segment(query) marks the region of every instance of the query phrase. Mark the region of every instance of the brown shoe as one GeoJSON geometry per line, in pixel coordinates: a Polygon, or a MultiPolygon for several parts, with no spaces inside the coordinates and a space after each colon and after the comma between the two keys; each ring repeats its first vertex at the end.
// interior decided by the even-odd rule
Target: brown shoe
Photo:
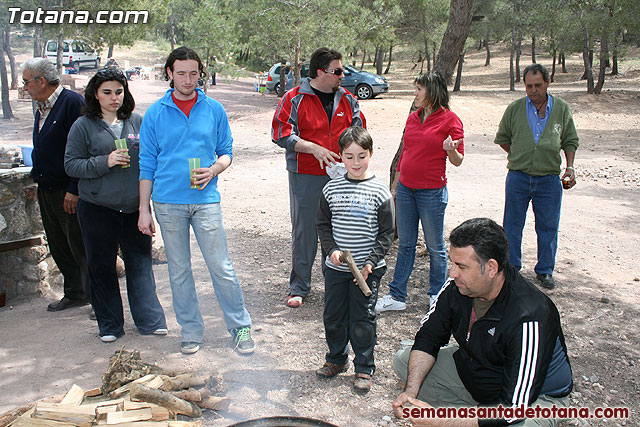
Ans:
{"type": "Polygon", "coordinates": [[[329,362],[325,362],[323,366],[315,371],[316,375],[326,378],[331,378],[335,376],[340,373],[347,372],[349,363],[342,365],[334,364],[329,362]]]}
{"type": "Polygon", "coordinates": [[[363,393],[368,393],[370,390],[372,382],[371,379],[371,375],[362,373],[356,373],[353,384],[354,389],[358,392],[363,393]]]}

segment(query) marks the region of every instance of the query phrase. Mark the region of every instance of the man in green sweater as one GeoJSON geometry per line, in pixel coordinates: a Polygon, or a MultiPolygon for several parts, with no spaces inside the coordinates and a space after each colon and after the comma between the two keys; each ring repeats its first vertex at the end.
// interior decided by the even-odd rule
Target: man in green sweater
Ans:
{"type": "Polygon", "coordinates": [[[568,104],[561,99],[548,94],[549,72],[540,64],[533,64],[525,68],[523,76],[527,96],[515,101],[508,106],[501,121],[494,143],[499,144],[508,154],[508,172],[506,180],[504,217],[503,224],[508,238],[510,263],[518,269],[522,267],[521,256],[522,235],[529,203],[532,202],[535,218],[535,227],[538,239],[538,261],[534,269],[542,286],[551,290],[556,286],[553,278],[563,187],[570,190],[576,183],[574,160],[579,140],[568,104]],[[562,177],[560,177],[562,161],[560,151],[564,151],[566,164],[562,177]]]}

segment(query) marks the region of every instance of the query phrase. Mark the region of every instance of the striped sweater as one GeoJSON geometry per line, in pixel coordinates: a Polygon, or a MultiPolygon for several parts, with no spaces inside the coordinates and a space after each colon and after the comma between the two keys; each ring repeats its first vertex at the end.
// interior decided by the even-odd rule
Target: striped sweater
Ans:
{"type": "Polygon", "coordinates": [[[381,181],[372,177],[362,180],[351,180],[344,175],[327,183],[323,190],[318,209],[316,222],[321,244],[328,256],[325,262],[328,267],[341,271],[350,271],[346,265],[336,266],[328,259],[335,250],[350,250],[358,268],[362,269],[365,264],[370,264],[374,269],[386,266],[384,258],[392,243],[394,232],[393,203],[390,192],[381,181]]]}

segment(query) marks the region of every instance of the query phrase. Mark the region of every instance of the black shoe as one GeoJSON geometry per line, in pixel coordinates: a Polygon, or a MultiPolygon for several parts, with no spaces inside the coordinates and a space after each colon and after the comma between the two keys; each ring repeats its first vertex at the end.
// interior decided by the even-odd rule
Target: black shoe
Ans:
{"type": "Polygon", "coordinates": [[[541,286],[544,288],[549,289],[554,289],[555,285],[554,279],[553,278],[551,274],[537,274],[537,279],[541,282],[541,286]]]}
{"type": "Polygon", "coordinates": [[[61,300],[53,302],[48,305],[47,310],[52,312],[66,310],[64,309],[75,307],[83,306],[89,304],[88,300],[73,300],[66,297],[63,297],[61,300]]]}

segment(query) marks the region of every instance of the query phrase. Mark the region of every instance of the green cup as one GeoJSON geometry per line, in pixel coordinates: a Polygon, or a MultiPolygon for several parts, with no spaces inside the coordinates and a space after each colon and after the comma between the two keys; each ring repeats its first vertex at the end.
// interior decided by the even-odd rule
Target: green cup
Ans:
{"type": "MultiPolygon", "coordinates": [[[[115,142],[116,149],[126,149],[127,151],[126,153],[128,154],[128,149],[126,139],[122,138],[121,139],[117,139],[113,142],[115,142]]],[[[121,165],[122,168],[126,168],[130,167],[130,164],[125,164],[127,165],[121,165]]]]}
{"type": "Polygon", "coordinates": [[[200,158],[189,158],[189,169],[190,175],[191,189],[198,189],[199,187],[194,183],[197,181],[194,170],[200,168],[200,158]]]}

